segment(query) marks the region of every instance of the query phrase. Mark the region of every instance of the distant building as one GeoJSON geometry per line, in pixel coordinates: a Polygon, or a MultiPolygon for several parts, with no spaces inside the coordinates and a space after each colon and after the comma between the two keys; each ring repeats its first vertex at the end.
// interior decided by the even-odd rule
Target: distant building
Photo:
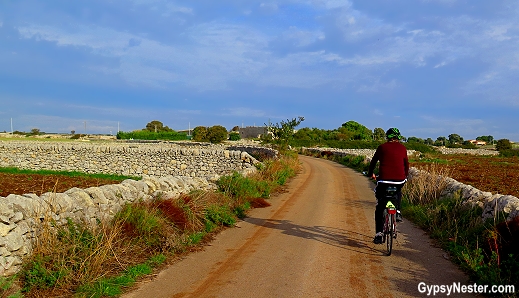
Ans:
{"type": "Polygon", "coordinates": [[[267,127],[260,127],[252,126],[254,127],[246,126],[248,127],[240,128],[239,129],[240,138],[244,139],[247,138],[258,138],[267,133],[267,127]]]}
{"type": "Polygon", "coordinates": [[[469,142],[475,145],[477,145],[482,146],[488,144],[484,141],[478,140],[469,140],[469,142]]]}

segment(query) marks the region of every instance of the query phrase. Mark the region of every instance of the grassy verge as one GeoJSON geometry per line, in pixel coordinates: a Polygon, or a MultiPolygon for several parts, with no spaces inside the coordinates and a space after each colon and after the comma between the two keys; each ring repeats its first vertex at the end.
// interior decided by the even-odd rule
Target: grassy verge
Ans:
{"type": "Polygon", "coordinates": [[[65,227],[56,227],[52,221],[42,223],[33,247],[32,257],[25,262],[23,269],[14,280],[5,280],[0,295],[5,298],[12,293],[21,297],[53,297],[57,296],[70,297],[106,297],[117,296],[133,285],[140,279],[165,265],[173,262],[179,255],[187,253],[208,241],[222,228],[235,225],[237,219],[245,216],[248,209],[268,205],[267,198],[285,184],[288,179],[296,174],[299,164],[296,157],[285,156],[275,160],[266,160],[255,174],[248,177],[235,173],[221,178],[218,182],[218,192],[197,191],[174,198],[164,198],[158,197],[150,201],[141,201],[127,205],[108,222],[101,222],[93,228],[81,223],[68,222],[65,227]]]}
{"type": "Polygon", "coordinates": [[[402,204],[403,215],[422,228],[446,250],[451,254],[452,260],[468,273],[472,281],[481,285],[515,285],[517,291],[519,286],[519,255],[518,249],[519,225],[519,218],[509,221],[505,220],[507,214],[497,214],[495,218],[484,221],[482,217],[482,209],[478,206],[467,204],[458,193],[446,197],[441,195],[446,183],[442,177],[446,177],[444,170],[436,165],[432,165],[426,170],[432,175],[419,175],[410,180],[403,188],[404,198],[402,204]]]}

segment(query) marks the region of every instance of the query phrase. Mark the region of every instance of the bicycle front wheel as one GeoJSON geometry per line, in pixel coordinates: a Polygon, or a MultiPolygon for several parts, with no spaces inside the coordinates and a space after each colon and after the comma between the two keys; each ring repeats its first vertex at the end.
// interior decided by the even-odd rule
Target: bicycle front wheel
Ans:
{"type": "Polygon", "coordinates": [[[395,219],[393,214],[387,214],[386,217],[387,229],[385,234],[385,238],[387,247],[387,255],[390,256],[392,252],[393,241],[394,227],[394,223],[395,219]]]}

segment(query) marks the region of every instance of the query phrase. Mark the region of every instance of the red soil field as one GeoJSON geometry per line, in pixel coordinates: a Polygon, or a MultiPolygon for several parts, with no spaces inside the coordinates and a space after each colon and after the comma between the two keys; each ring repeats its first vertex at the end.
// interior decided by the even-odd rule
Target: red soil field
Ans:
{"type": "MultiPolygon", "coordinates": [[[[439,167],[445,167],[450,177],[462,183],[470,185],[484,191],[519,197],[519,158],[515,157],[506,158],[495,156],[477,156],[476,155],[440,155],[436,156],[439,167]]],[[[423,165],[430,164],[430,162],[411,161],[411,165],[418,168],[423,165]]]]}

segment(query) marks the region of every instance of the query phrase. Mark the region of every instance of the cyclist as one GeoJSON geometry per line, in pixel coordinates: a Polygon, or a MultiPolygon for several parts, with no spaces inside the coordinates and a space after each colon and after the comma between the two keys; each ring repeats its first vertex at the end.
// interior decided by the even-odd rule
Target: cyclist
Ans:
{"type": "Polygon", "coordinates": [[[387,186],[397,186],[397,196],[396,201],[392,202],[397,208],[396,222],[402,222],[402,217],[400,211],[401,193],[401,189],[407,180],[409,169],[409,164],[407,154],[407,149],[400,143],[401,135],[397,128],[391,128],[386,131],[387,142],[378,147],[370,163],[367,175],[377,180],[377,185],[375,189],[375,195],[377,199],[377,203],[375,211],[375,216],[376,234],[373,241],[376,244],[381,244],[383,237],[383,212],[387,203],[385,196],[387,186]],[[373,172],[377,163],[380,161],[378,179],[373,172]]]}

